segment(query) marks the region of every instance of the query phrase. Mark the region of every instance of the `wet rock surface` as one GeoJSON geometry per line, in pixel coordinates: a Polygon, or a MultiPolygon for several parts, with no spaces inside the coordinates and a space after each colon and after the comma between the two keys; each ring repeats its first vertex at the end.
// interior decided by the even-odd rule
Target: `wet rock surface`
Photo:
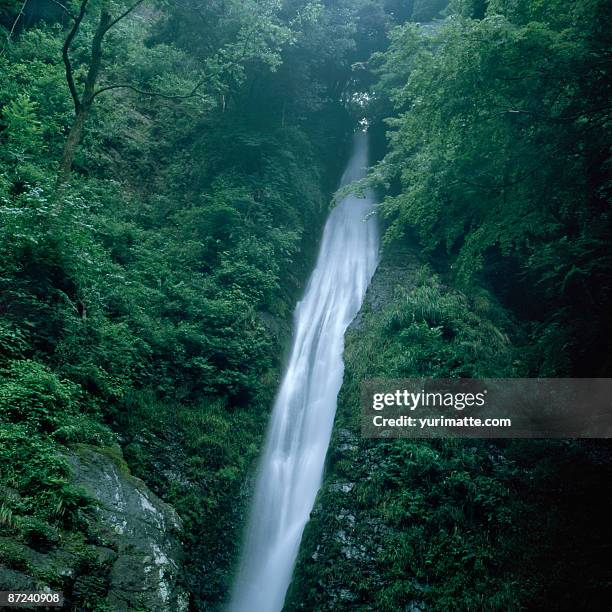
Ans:
{"type": "Polygon", "coordinates": [[[48,550],[38,550],[9,538],[0,538],[0,548],[6,559],[0,558],[0,590],[49,590],[49,584],[62,584],[67,609],[81,612],[101,608],[110,612],[129,610],[150,610],[158,612],[174,612],[188,609],[188,595],[178,584],[182,552],[180,540],[181,522],[175,510],[150,491],[144,483],[130,474],[118,447],[109,449],[81,446],[66,456],[73,473],[74,484],[79,485],[95,503],[82,517],[87,524],[87,541],[63,540],[48,550]]]}
{"type": "Polygon", "coordinates": [[[421,267],[422,262],[414,252],[406,251],[401,254],[401,261],[396,258],[386,258],[380,262],[366,293],[363,304],[361,309],[349,327],[349,330],[361,330],[369,312],[379,311],[392,301],[397,291],[406,291],[415,286],[415,273],[421,267]]]}
{"type": "Polygon", "coordinates": [[[115,551],[114,558],[109,554],[110,567],[107,603],[118,609],[131,609],[141,607],[152,610],[185,610],[187,606],[186,595],[177,585],[181,552],[179,537],[181,526],[180,519],[172,507],[165,503],[149,490],[143,482],[129,474],[126,467],[112,457],[86,447],[70,457],[76,483],[80,484],[99,502],[95,518],[90,527],[92,536],[105,545],[106,551],[115,551]]]}

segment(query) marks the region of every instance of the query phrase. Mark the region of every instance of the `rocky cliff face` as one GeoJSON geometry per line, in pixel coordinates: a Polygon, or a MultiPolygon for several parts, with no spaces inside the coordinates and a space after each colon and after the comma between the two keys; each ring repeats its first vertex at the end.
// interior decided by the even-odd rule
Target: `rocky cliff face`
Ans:
{"type": "Polygon", "coordinates": [[[109,588],[105,598],[112,608],[125,609],[167,610],[173,612],[187,609],[187,595],[177,584],[181,554],[181,546],[178,538],[181,531],[181,522],[175,510],[152,493],[142,481],[130,475],[124,464],[89,447],[70,457],[76,482],[84,487],[99,503],[90,526],[90,533],[92,537],[113,552],[108,574],[109,588]]]}
{"type": "Polygon", "coordinates": [[[95,503],[82,517],[86,524],[86,541],[63,540],[49,550],[37,550],[13,541],[2,543],[5,551],[9,545],[13,559],[20,558],[19,569],[9,569],[0,564],[0,590],[22,589],[36,590],[61,587],[70,610],[81,611],[96,609],[114,611],[132,610],[179,611],[187,609],[188,596],[177,583],[181,558],[181,522],[173,508],[161,500],[140,480],[131,475],[118,448],[109,449],[81,446],[66,457],[72,469],[75,484],[80,485],[95,503]]]}
{"type": "Polygon", "coordinates": [[[413,251],[407,249],[399,250],[392,257],[386,255],[379,264],[367,290],[361,310],[357,315],[349,327],[348,334],[356,333],[366,325],[371,314],[379,312],[392,303],[398,292],[405,293],[411,290],[415,285],[417,273],[423,263],[413,251]]]}

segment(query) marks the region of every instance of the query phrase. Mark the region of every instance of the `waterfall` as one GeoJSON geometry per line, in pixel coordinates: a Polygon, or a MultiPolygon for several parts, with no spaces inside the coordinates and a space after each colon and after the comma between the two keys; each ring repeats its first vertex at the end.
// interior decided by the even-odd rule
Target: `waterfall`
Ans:
{"type": "MultiPolygon", "coordinates": [[[[230,612],[277,612],[281,610],[290,581],[303,532],[321,484],[324,462],[331,435],[338,393],[342,383],[344,366],[343,362],[344,332],[361,307],[362,299],[378,262],[378,235],[375,217],[371,213],[374,203],[373,194],[369,191],[361,198],[351,194],[341,200],[330,214],[325,226],[317,262],[302,300],[297,305],[294,317],[294,335],[289,361],[273,409],[264,452],[261,460],[242,557],[230,604],[230,612]]],[[[345,185],[366,175],[368,159],[367,134],[360,132],[355,135],[352,155],[340,183],[345,185]]]]}

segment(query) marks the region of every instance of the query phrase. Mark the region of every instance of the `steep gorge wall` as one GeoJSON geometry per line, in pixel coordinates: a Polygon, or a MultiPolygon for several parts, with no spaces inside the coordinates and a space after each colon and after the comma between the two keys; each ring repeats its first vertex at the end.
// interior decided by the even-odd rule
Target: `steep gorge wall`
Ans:
{"type": "Polygon", "coordinates": [[[577,608],[604,609],[606,597],[605,550],[598,535],[607,523],[605,501],[585,507],[585,500],[596,499],[600,485],[610,474],[610,460],[604,444],[566,440],[364,440],[360,433],[360,380],[377,377],[394,379],[415,376],[511,376],[516,351],[510,339],[516,330],[509,316],[486,291],[477,289],[468,297],[446,285],[410,250],[399,250],[396,245],[384,255],[360,313],[346,336],[344,385],[341,391],[324,482],[305,532],[293,580],[284,608],[286,612],[317,610],[411,611],[432,610],[577,608]]]}

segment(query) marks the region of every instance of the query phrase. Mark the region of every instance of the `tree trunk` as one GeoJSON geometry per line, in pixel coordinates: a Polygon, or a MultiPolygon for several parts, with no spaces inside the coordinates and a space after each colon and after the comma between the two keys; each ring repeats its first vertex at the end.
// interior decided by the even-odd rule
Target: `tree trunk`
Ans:
{"type": "Polygon", "coordinates": [[[61,185],[67,183],[70,177],[75,154],[77,148],[80,143],[82,136],[86,119],[90,109],[81,106],[70,129],[68,136],[65,143],[59,171],[58,184],[61,185]]]}
{"type": "Polygon", "coordinates": [[[102,62],[102,46],[105,35],[111,25],[111,18],[108,0],[105,0],[102,5],[98,25],[92,41],[90,60],[82,97],[80,101],[75,101],[76,107],[75,119],[72,125],[64,147],[58,178],[58,187],[69,181],[76,150],[81,141],[84,130],[84,126],[95,97],[95,89],[102,62]]]}

